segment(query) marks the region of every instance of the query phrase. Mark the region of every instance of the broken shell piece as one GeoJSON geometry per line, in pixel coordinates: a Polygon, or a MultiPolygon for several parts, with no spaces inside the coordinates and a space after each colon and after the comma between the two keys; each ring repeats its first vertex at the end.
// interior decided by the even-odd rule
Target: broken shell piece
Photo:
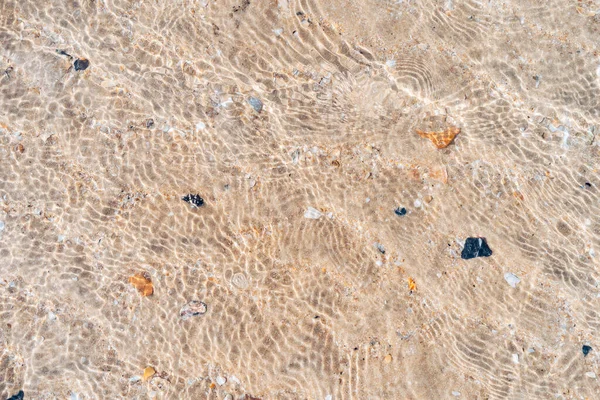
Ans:
{"type": "Polygon", "coordinates": [[[310,219],[319,219],[323,214],[323,213],[316,209],[312,207],[308,207],[304,214],[304,217],[310,219]]]}
{"type": "Polygon", "coordinates": [[[156,372],[154,368],[149,366],[144,369],[143,376],[143,381],[146,381],[156,374],[156,372]]]}
{"type": "Polygon", "coordinates": [[[450,127],[443,131],[424,131],[417,129],[416,131],[419,136],[429,139],[439,150],[448,146],[460,132],[462,129],[454,127],[450,127]]]}
{"type": "Polygon", "coordinates": [[[193,300],[183,306],[180,312],[180,316],[184,321],[192,317],[200,315],[205,314],[207,310],[207,306],[204,302],[193,300]]]}
{"type": "Polygon", "coordinates": [[[416,283],[413,278],[409,277],[408,280],[408,286],[410,291],[415,291],[416,289],[416,283]]]}
{"type": "Polygon", "coordinates": [[[139,273],[129,278],[129,282],[139,291],[141,295],[145,297],[153,294],[153,285],[150,279],[144,273],[139,273]]]}

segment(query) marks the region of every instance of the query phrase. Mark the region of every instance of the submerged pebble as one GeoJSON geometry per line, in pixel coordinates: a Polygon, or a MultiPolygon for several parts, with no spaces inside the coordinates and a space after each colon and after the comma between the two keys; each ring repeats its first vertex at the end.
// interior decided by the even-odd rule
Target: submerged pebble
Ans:
{"type": "Polygon", "coordinates": [[[205,314],[207,310],[207,306],[204,302],[193,300],[183,306],[180,312],[180,316],[184,321],[192,317],[205,314]]]}
{"type": "Polygon", "coordinates": [[[24,392],[21,390],[16,394],[7,399],[8,400],[23,400],[24,398],[24,392]]]}
{"type": "Polygon", "coordinates": [[[90,63],[87,59],[76,59],[73,65],[75,71],[79,71],[87,69],[89,67],[90,63]]]}
{"type": "Polygon", "coordinates": [[[485,238],[480,238],[470,237],[466,239],[464,247],[461,253],[461,259],[470,259],[478,257],[488,257],[492,255],[492,251],[488,246],[485,238]]]}
{"type": "Polygon", "coordinates": [[[247,101],[253,107],[255,111],[259,113],[261,112],[263,108],[263,104],[261,100],[255,97],[251,97],[253,96],[249,97],[247,101]]]}
{"type": "Polygon", "coordinates": [[[189,194],[182,197],[183,201],[187,202],[193,206],[196,207],[200,207],[204,205],[204,200],[200,195],[196,194],[189,194]]]}
{"type": "Polygon", "coordinates": [[[520,278],[519,278],[515,275],[511,273],[505,273],[504,276],[504,278],[511,287],[516,288],[517,284],[520,282],[520,278]]]}
{"type": "Polygon", "coordinates": [[[304,214],[304,217],[310,219],[319,219],[323,214],[323,213],[316,209],[312,207],[308,207],[304,214]]]}
{"type": "Polygon", "coordinates": [[[394,210],[395,214],[399,216],[403,216],[407,214],[407,212],[406,208],[402,207],[403,208],[399,207],[394,210]]]}
{"type": "Polygon", "coordinates": [[[584,357],[588,355],[593,348],[591,346],[587,345],[583,345],[582,347],[582,351],[584,355],[584,357]]]}

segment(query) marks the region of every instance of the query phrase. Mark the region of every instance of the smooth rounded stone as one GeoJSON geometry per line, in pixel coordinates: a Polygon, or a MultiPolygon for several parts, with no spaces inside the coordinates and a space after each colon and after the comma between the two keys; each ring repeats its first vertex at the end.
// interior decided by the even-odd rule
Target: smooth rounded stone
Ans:
{"type": "Polygon", "coordinates": [[[511,273],[508,272],[504,274],[504,278],[509,285],[514,288],[516,288],[517,284],[520,282],[520,278],[519,278],[515,275],[511,273]]]}
{"type": "Polygon", "coordinates": [[[76,59],[73,65],[75,71],[81,71],[86,69],[89,67],[90,63],[87,59],[76,59]]]}
{"type": "Polygon", "coordinates": [[[492,251],[488,246],[485,238],[480,238],[470,237],[466,239],[464,247],[461,253],[461,258],[466,260],[478,257],[488,257],[492,255],[492,251]]]}
{"type": "Polygon", "coordinates": [[[227,378],[226,377],[218,376],[216,379],[216,383],[220,386],[222,386],[227,382],[227,378]]]}
{"type": "Polygon", "coordinates": [[[207,305],[203,302],[194,300],[184,305],[180,311],[180,315],[183,320],[186,320],[192,317],[205,314],[207,310],[207,305]]]}
{"type": "Polygon", "coordinates": [[[261,112],[263,108],[263,104],[261,100],[255,97],[252,96],[247,99],[248,103],[252,106],[255,111],[259,113],[261,112]]]}
{"type": "Polygon", "coordinates": [[[196,194],[189,194],[182,197],[182,200],[190,204],[194,207],[200,207],[204,205],[204,200],[200,195],[196,194]]]}

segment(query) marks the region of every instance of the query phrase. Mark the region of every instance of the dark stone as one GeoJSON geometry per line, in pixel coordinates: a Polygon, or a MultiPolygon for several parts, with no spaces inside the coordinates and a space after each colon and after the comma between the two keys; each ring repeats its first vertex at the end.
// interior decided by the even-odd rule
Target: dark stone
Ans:
{"type": "Polygon", "coordinates": [[[154,122],[152,118],[146,120],[146,126],[149,130],[150,129],[154,126],[154,122]]]}
{"type": "Polygon", "coordinates": [[[470,259],[478,257],[488,257],[492,255],[492,251],[488,246],[485,238],[477,238],[471,237],[466,239],[465,245],[462,251],[461,256],[462,259],[470,259]]]}
{"type": "Polygon", "coordinates": [[[263,104],[261,100],[255,97],[249,97],[247,101],[253,107],[255,111],[259,113],[261,112],[263,108],[263,104]]]}
{"type": "Polygon", "coordinates": [[[65,56],[70,58],[70,59],[74,58],[69,54],[67,53],[63,50],[58,49],[56,50],[59,55],[65,56]]]}
{"type": "Polygon", "coordinates": [[[582,351],[584,355],[584,357],[588,355],[592,349],[592,347],[587,345],[583,345],[582,347],[582,351]]]}
{"type": "Polygon", "coordinates": [[[77,71],[84,70],[88,68],[90,64],[88,60],[86,59],[77,59],[76,61],[75,59],[74,66],[73,64],[75,71],[77,71]]]}
{"type": "Polygon", "coordinates": [[[589,182],[585,182],[585,186],[588,188],[589,188],[593,185],[589,182]]]}
{"type": "Polygon", "coordinates": [[[196,207],[200,207],[204,205],[204,199],[197,194],[189,194],[182,197],[183,201],[187,202],[196,207]]]}
{"type": "Polygon", "coordinates": [[[406,215],[407,211],[406,208],[402,207],[402,208],[399,207],[394,210],[395,214],[399,216],[403,216],[406,215]]]}
{"type": "Polygon", "coordinates": [[[7,399],[8,400],[23,400],[24,398],[24,393],[21,389],[18,393],[7,399]]]}

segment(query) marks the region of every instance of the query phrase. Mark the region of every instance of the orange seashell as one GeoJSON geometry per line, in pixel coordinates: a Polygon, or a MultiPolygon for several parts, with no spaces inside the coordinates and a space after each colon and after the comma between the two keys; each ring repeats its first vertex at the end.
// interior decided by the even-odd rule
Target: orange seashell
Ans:
{"type": "Polygon", "coordinates": [[[416,283],[413,278],[409,277],[408,280],[408,286],[410,291],[415,291],[416,289],[416,283]]]}
{"type": "Polygon", "coordinates": [[[149,366],[150,367],[146,367],[143,372],[143,380],[146,381],[150,378],[156,374],[156,372],[154,368],[149,366]]]}
{"type": "Polygon", "coordinates": [[[417,129],[416,131],[419,136],[429,139],[439,150],[448,146],[460,132],[462,129],[454,127],[450,127],[443,131],[432,131],[428,132],[417,129]]]}
{"type": "Polygon", "coordinates": [[[139,273],[129,278],[129,282],[139,291],[142,296],[149,296],[153,294],[153,285],[150,279],[143,274],[139,273]]]}

